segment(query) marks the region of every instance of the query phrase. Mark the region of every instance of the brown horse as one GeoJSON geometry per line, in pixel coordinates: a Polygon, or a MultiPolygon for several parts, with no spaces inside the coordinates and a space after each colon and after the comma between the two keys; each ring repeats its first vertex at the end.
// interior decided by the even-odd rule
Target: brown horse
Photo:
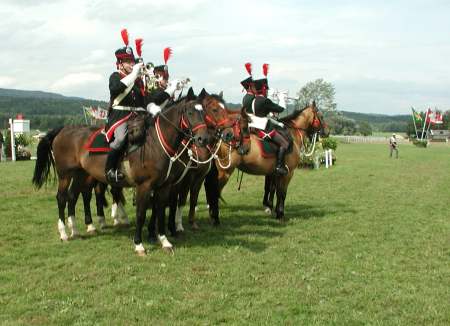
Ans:
{"type": "Polygon", "coordinates": [[[212,170],[207,177],[207,182],[210,186],[206,188],[211,218],[219,220],[219,209],[218,200],[222,190],[235,168],[247,173],[256,175],[273,176],[276,183],[272,183],[275,187],[277,198],[277,202],[275,211],[277,219],[284,219],[284,203],[289,183],[299,163],[301,152],[305,143],[305,137],[310,137],[312,134],[320,132],[324,135],[328,133],[322,120],[322,115],[317,108],[315,102],[302,110],[297,110],[290,115],[280,119],[287,128],[293,140],[293,147],[291,152],[286,155],[285,162],[289,172],[286,176],[274,177],[274,170],[276,162],[275,157],[264,157],[261,148],[258,144],[260,140],[256,135],[251,134],[250,150],[248,154],[244,155],[240,155],[233,147],[227,144],[222,145],[216,164],[216,170],[212,170]]]}
{"type": "MultiPolygon", "coordinates": [[[[179,101],[159,114],[154,125],[147,130],[144,143],[138,150],[128,153],[124,166],[127,178],[121,186],[126,187],[136,187],[136,229],[134,239],[135,249],[138,254],[145,254],[145,250],[142,244],[142,230],[145,220],[146,210],[151,204],[153,190],[171,184],[174,178],[170,171],[172,165],[170,163],[178,148],[183,140],[196,146],[202,158],[208,158],[205,147],[209,142],[210,136],[203,118],[203,112],[196,101],[179,101]]],[[[90,177],[106,184],[104,173],[105,155],[90,155],[84,146],[88,138],[95,129],[91,127],[79,127],[67,126],[49,132],[41,141],[38,146],[38,154],[32,182],[39,188],[48,180],[51,165],[56,169],[58,180],[58,188],[57,197],[59,213],[58,229],[60,233],[61,240],[68,240],[65,231],[65,208],[68,201],[74,195],[67,190],[72,180],[85,180],[90,177]]]]}
{"type": "MultiPolygon", "coordinates": [[[[201,103],[205,109],[205,121],[207,125],[215,134],[215,143],[209,146],[212,155],[209,160],[202,162],[197,162],[197,168],[189,171],[185,178],[177,185],[173,186],[171,198],[169,217],[169,230],[172,235],[176,236],[178,232],[184,231],[182,224],[182,207],[186,204],[188,192],[190,195],[189,223],[194,230],[198,228],[195,218],[195,211],[201,186],[213,162],[214,155],[217,151],[222,141],[229,141],[233,136],[233,132],[232,128],[235,122],[230,116],[229,112],[223,99],[223,95],[221,92],[219,95],[209,94],[203,89],[199,95],[197,100],[201,103]]],[[[149,228],[149,234],[153,233],[149,228]]]]}

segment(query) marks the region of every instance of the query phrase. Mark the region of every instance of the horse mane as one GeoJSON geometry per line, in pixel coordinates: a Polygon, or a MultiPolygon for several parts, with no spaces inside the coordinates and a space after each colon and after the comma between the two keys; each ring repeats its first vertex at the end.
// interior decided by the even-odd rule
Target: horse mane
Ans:
{"type": "Polygon", "coordinates": [[[307,106],[302,109],[297,109],[292,113],[287,116],[280,118],[279,121],[284,122],[282,123],[287,122],[293,120],[295,120],[303,111],[309,107],[310,106],[307,106]]]}

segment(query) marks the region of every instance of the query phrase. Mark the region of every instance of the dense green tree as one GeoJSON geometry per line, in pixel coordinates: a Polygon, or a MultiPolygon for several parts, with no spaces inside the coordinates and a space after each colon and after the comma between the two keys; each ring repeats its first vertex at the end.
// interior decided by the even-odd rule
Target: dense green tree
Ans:
{"type": "Polygon", "coordinates": [[[335,102],[335,88],[331,83],[327,82],[322,79],[318,79],[308,83],[303,87],[299,91],[297,94],[298,98],[298,106],[302,108],[306,106],[311,103],[314,99],[318,107],[323,111],[335,111],[337,106],[335,102]]]}
{"type": "Polygon", "coordinates": [[[364,136],[368,136],[372,135],[372,128],[370,124],[366,121],[361,121],[359,124],[359,133],[364,136]]]}

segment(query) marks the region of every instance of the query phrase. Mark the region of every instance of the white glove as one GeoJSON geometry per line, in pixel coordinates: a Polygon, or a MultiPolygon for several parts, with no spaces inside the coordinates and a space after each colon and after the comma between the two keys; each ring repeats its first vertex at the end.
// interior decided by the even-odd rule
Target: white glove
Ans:
{"type": "Polygon", "coordinates": [[[149,113],[153,116],[155,116],[161,111],[161,107],[157,105],[154,103],[149,103],[146,108],[149,113]]]}
{"type": "Polygon", "coordinates": [[[175,79],[171,81],[170,80],[169,84],[166,89],[165,92],[169,94],[170,98],[171,97],[174,95],[175,91],[180,89],[181,85],[181,82],[179,80],[175,79]]]}
{"type": "Polygon", "coordinates": [[[141,62],[139,62],[134,65],[132,69],[132,72],[120,80],[126,87],[128,87],[135,82],[135,81],[142,72],[144,64],[141,62]]]}

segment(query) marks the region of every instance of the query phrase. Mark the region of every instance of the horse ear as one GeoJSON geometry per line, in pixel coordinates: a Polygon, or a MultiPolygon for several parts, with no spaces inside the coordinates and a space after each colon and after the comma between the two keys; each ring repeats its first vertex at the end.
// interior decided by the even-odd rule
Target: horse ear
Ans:
{"type": "Polygon", "coordinates": [[[192,87],[190,87],[188,91],[186,96],[188,100],[194,100],[196,97],[192,87]]]}
{"type": "Polygon", "coordinates": [[[314,108],[318,107],[316,106],[316,102],[314,99],[312,103],[313,108],[314,108]]]}
{"type": "Polygon", "coordinates": [[[208,95],[209,95],[207,91],[203,88],[198,96],[199,99],[202,100],[208,95]]]}
{"type": "Polygon", "coordinates": [[[218,95],[223,101],[223,91],[221,91],[218,95]]]}

